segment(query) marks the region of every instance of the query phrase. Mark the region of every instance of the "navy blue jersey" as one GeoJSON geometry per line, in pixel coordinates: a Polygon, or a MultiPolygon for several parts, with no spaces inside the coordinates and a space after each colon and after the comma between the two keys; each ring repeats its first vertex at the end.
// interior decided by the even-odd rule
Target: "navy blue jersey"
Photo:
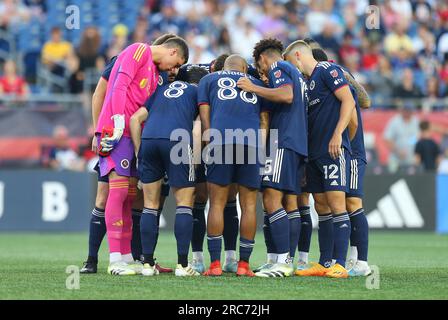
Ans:
{"type": "MultiPolygon", "coordinates": [[[[355,100],[357,113],[358,125],[357,131],[355,137],[350,141],[352,152],[352,159],[360,159],[367,163],[365,147],[364,141],[363,126],[361,113],[361,109],[359,104],[357,94],[355,89],[351,84],[350,87],[351,91],[355,100]]],[[[343,71],[348,73],[353,76],[350,71],[343,67],[338,65],[343,71]]]]}
{"type": "Polygon", "coordinates": [[[159,72],[158,86],[161,86],[169,83],[168,78],[168,72],[159,72]]]}
{"type": "Polygon", "coordinates": [[[194,67],[198,67],[202,68],[208,72],[210,73],[210,63],[206,63],[208,64],[188,64],[184,65],[180,68],[176,77],[176,80],[182,81],[186,81],[187,77],[187,73],[194,67]]]}
{"type": "Polygon", "coordinates": [[[257,79],[260,79],[260,76],[257,70],[252,64],[248,64],[248,68],[247,73],[257,79]]]}
{"type": "MultiPolygon", "coordinates": [[[[328,146],[340,117],[341,102],[336,97],[334,93],[339,89],[348,85],[348,82],[343,74],[343,71],[335,64],[328,62],[318,62],[309,79],[308,91],[309,101],[308,119],[309,131],[309,156],[310,160],[318,158],[328,153],[328,146]]],[[[345,130],[342,135],[342,146],[351,153],[351,148],[348,130],[345,130]]]]}
{"type": "Polygon", "coordinates": [[[289,104],[275,104],[272,109],[271,116],[271,122],[270,129],[278,129],[278,148],[284,148],[292,150],[297,153],[304,156],[308,156],[307,119],[307,105],[308,103],[306,82],[298,69],[291,64],[285,61],[280,61],[273,63],[268,74],[269,83],[270,87],[275,88],[287,85],[293,86],[293,101],[289,104]]]}
{"type": "MultiPolygon", "coordinates": [[[[234,139],[231,141],[225,141],[225,129],[235,130],[240,129],[244,131],[253,129],[255,134],[255,138],[257,138],[260,125],[260,112],[266,108],[266,102],[255,94],[244,91],[237,87],[236,83],[242,77],[247,77],[257,85],[263,86],[263,83],[249,75],[236,71],[218,71],[208,75],[201,79],[198,90],[198,99],[199,105],[204,104],[210,105],[211,110],[210,123],[211,129],[219,130],[222,138],[221,144],[244,144],[256,147],[258,140],[252,141],[246,141],[249,139],[234,139]]],[[[216,140],[215,143],[220,143],[216,140]]]]}
{"type": "Polygon", "coordinates": [[[192,142],[192,137],[193,122],[198,115],[197,98],[197,86],[180,81],[176,81],[169,84],[165,84],[158,87],[154,94],[146,101],[145,105],[149,113],[148,119],[145,124],[142,134],[142,139],[170,139],[174,141],[180,141],[181,137],[171,137],[172,132],[177,129],[185,129],[190,138],[190,145],[192,142]]]}
{"type": "Polygon", "coordinates": [[[112,70],[117,58],[117,56],[114,56],[106,66],[102,74],[102,77],[107,81],[108,81],[112,70]]]}

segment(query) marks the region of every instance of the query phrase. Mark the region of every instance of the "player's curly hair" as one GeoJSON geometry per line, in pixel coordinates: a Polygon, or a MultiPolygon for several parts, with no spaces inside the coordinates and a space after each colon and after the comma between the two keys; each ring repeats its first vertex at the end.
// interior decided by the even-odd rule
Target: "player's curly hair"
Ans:
{"type": "Polygon", "coordinates": [[[260,58],[260,55],[267,52],[275,52],[281,55],[283,51],[283,44],[277,39],[271,38],[267,38],[269,39],[263,39],[258,42],[255,46],[253,52],[253,56],[255,61],[258,62],[260,58]]]}
{"type": "Polygon", "coordinates": [[[208,71],[201,67],[198,67],[194,66],[190,68],[186,73],[185,81],[192,84],[198,84],[201,79],[209,73],[208,71]]]}

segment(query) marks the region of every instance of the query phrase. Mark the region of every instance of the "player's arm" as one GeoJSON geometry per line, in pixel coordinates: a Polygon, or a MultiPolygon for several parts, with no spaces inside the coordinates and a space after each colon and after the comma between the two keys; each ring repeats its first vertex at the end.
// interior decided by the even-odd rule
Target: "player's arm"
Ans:
{"type": "MultiPolygon", "coordinates": [[[[98,121],[99,116],[101,112],[105,97],[106,93],[107,86],[107,82],[102,76],[96,86],[96,87],[92,97],[92,118],[93,128],[96,129],[98,121]]],[[[97,140],[95,136],[94,135],[92,142],[92,151],[97,151],[97,140]]]]}
{"type": "Polygon", "coordinates": [[[347,72],[344,72],[344,75],[349,83],[352,85],[355,90],[358,97],[358,102],[360,107],[364,109],[366,109],[370,108],[371,104],[371,100],[367,92],[363,86],[357,82],[351,74],[347,72]]]}
{"type": "Polygon", "coordinates": [[[209,143],[210,141],[210,131],[209,133],[210,127],[210,105],[208,104],[204,104],[204,103],[199,105],[199,114],[201,122],[202,134],[203,141],[205,145],[209,143]]]}
{"type": "Polygon", "coordinates": [[[357,113],[357,109],[355,108],[352,113],[352,114],[348,127],[349,131],[349,135],[350,141],[355,137],[358,127],[358,120],[357,113]]]}
{"type": "Polygon", "coordinates": [[[337,99],[341,101],[340,116],[336,127],[332,137],[329,143],[329,152],[331,156],[335,159],[341,154],[342,142],[342,134],[346,129],[350,122],[353,113],[353,109],[355,109],[355,102],[351,93],[349,86],[345,85],[337,89],[334,93],[337,99]]]}
{"type": "Polygon", "coordinates": [[[149,115],[148,111],[145,107],[141,107],[131,116],[130,121],[130,130],[132,142],[133,142],[135,155],[137,156],[138,152],[140,148],[141,140],[142,123],[146,121],[149,115]]]}
{"type": "Polygon", "coordinates": [[[260,128],[261,132],[262,142],[263,149],[265,149],[269,127],[269,112],[267,111],[262,111],[260,114],[260,128]]]}
{"type": "Polygon", "coordinates": [[[292,85],[288,84],[284,84],[276,88],[268,88],[261,86],[256,85],[247,77],[242,77],[237,81],[237,86],[244,91],[251,92],[261,97],[273,102],[278,103],[283,103],[288,104],[292,103],[293,99],[293,89],[292,85]]]}

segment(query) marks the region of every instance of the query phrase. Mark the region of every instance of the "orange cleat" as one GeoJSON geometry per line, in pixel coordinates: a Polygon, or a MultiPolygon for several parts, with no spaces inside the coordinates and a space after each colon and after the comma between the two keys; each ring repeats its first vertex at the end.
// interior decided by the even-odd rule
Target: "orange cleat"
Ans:
{"type": "Polygon", "coordinates": [[[334,278],[348,278],[348,271],[341,265],[337,263],[338,264],[336,264],[329,268],[325,276],[327,277],[334,278]]]}
{"type": "Polygon", "coordinates": [[[219,260],[212,262],[209,269],[202,274],[205,276],[221,276],[222,274],[222,270],[221,265],[219,260]]]}
{"type": "Polygon", "coordinates": [[[254,272],[250,269],[249,263],[244,261],[239,261],[238,264],[237,273],[236,271],[236,276],[240,276],[253,277],[255,276],[254,272]]]}
{"type": "Polygon", "coordinates": [[[327,272],[329,269],[325,267],[318,263],[316,263],[311,267],[307,269],[301,270],[297,270],[295,271],[295,275],[300,276],[314,276],[321,277],[325,276],[327,272]]]}

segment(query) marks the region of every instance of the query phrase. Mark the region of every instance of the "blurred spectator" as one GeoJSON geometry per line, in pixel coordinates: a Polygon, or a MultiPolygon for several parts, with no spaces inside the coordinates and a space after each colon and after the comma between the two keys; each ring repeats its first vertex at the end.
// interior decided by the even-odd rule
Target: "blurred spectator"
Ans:
{"type": "Polygon", "coordinates": [[[353,61],[358,67],[360,60],[360,58],[361,54],[359,48],[353,44],[353,36],[351,32],[350,31],[346,31],[344,35],[342,44],[339,50],[339,56],[343,65],[347,65],[348,60],[349,61],[353,61]]]}
{"type": "Polygon", "coordinates": [[[392,32],[387,35],[384,39],[384,48],[387,54],[391,56],[398,56],[401,50],[407,53],[411,55],[414,51],[413,44],[411,39],[406,33],[409,24],[405,21],[401,20],[395,24],[392,32]]]}
{"type": "Polygon", "coordinates": [[[20,0],[3,0],[0,4],[0,29],[7,31],[14,32],[12,33],[17,33],[19,26],[25,22],[26,23],[30,18],[30,11],[28,7],[23,4],[20,0]]]}
{"type": "Polygon", "coordinates": [[[143,18],[139,18],[133,33],[132,34],[132,43],[139,42],[146,43],[150,43],[151,41],[148,36],[148,20],[143,18]]]}
{"type": "Polygon", "coordinates": [[[20,100],[24,100],[29,93],[29,89],[25,79],[17,75],[15,62],[12,60],[7,60],[4,65],[4,74],[0,78],[0,94],[15,96],[20,100]]]}
{"type": "Polygon", "coordinates": [[[442,91],[437,77],[429,77],[426,85],[427,91],[425,97],[422,102],[422,110],[427,111],[438,110],[442,110],[446,102],[440,98],[442,98],[445,96],[445,92],[442,91]]]}
{"type": "Polygon", "coordinates": [[[373,71],[369,84],[371,89],[370,92],[382,106],[388,108],[392,105],[391,101],[392,97],[394,84],[393,79],[393,73],[391,68],[390,61],[383,55],[379,57],[378,67],[373,71]]]}
{"type": "Polygon", "coordinates": [[[387,144],[389,151],[389,169],[391,172],[395,172],[401,167],[406,167],[414,165],[414,148],[417,141],[419,130],[419,123],[418,119],[410,108],[405,107],[401,109],[400,113],[394,116],[387,125],[384,132],[384,138],[387,144]]]}
{"type": "Polygon", "coordinates": [[[239,19],[240,24],[237,25],[241,28],[239,32],[234,32],[231,38],[232,48],[233,50],[227,52],[233,52],[241,54],[245,59],[251,59],[254,46],[258,41],[262,39],[261,35],[253,26],[250,22],[245,22],[239,19]]]}
{"type": "MultiPolygon", "coordinates": [[[[407,69],[403,70],[402,81],[399,85],[395,87],[394,92],[394,96],[400,100],[406,100],[405,103],[408,103],[413,106],[417,106],[419,101],[415,100],[423,97],[421,90],[415,85],[414,80],[414,74],[412,69],[407,69]]],[[[397,100],[397,104],[401,102],[397,100]]]]}
{"type": "Polygon", "coordinates": [[[109,61],[115,56],[116,56],[127,47],[128,43],[128,34],[129,32],[127,27],[123,24],[119,24],[115,25],[112,31],[113,36],[110,44],[107,50],[106,51],[106,57],[107,61],[109,61]]]}
{"type": "Polygon", "coordinates": [[[283,5],[275,4],[271,1],[264,1],[264,14],[262,18],[258,22],[256,26],[257,30],[262,34],[264,38],[274,37],[284,42],[287,38],[287,33],[286,24],[282,18],[287,15],[283,5]]]}
{"type": "Polygon", "coordinates": [[[61,30],[58,26],[51,29],[51,37],[49,41],[44,44],[41,54],[42,58],[42,62],[55,74],[62,76],[64,74],[66,66],[71,55],[73,55],[73,48],[71,43],[63,40],[61,30]]]}
{"type": "MultiPolygon", "coordinates": [[[[219,55],[234,52],[232,51],[238,52],[241,50],[237,47],[232,47],[232,46],[230,37],[228,29],[224,26],[220,31],[219,36],[217,42],[216,54],[219,55]],[[231,49],[235,48],[235,50],[231,49]]],[[[232,40],[235,40],[235,37],[233,37],[232,40]]]]}
{"type": "MultiPolygon", "coordinates": [[[[324,27],[322,33],[316,36],[315,39],[321,46],[323,48],[328,51],[330,55],[332,53],[336,55],[339,51],[340,44],[336,37],[335,32],[335,26],[333,22],[329,21],[324,24],[324,27]]],[[[350,42],[353,39],[349,36],[351,36],[352,35],[348,36],[350,42]]],[[[348,42],[344,38],[345,42],[344,43],[348,42]]]]}
{"type": "Polygon", "coordinates": [[[50,150],[50,155],[49,153],[50,160],[49,165],[51,169],[58,170],[64,170],[83,171],[85,164],[84,160],[70,147],[69,142],[69,137],[67,128],[63,126],[55,126],[53,133],[53,140],[54,138],[53,146],[50,150]]]}
{"type": "Polygon", "coordinates": [[[419,126],[420,128],[420,138],[415,147],[415,161],[417,166],[422,166],[425,171],[436,171],[441,159],[440,156],[441,152],[439,147],[437,143],[433,140],[431,136],[430,125],[428,121],[422,121],[419,126]]]}
{"type": "Polygon", "coordinates": [[[380,45],[377,43],[372,43],[368,41],[364,41],[364,45],[365,49],[363,51],[362,57],[361,66],[364,71],[372,71],[377,70],[378,66],[379,66],[380,56],[380,45]]]}

